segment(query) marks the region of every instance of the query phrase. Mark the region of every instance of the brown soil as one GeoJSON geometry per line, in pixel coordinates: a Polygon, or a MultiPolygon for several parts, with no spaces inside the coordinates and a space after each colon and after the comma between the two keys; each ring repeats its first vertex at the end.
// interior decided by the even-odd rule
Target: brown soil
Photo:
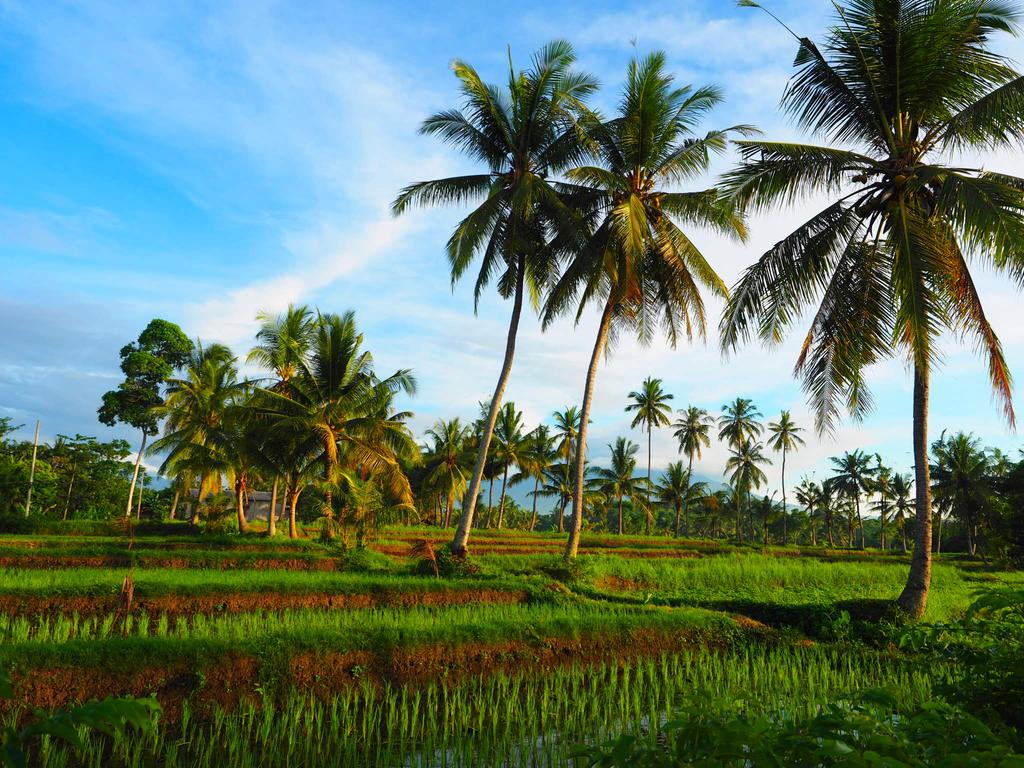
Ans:
{"type": "MultiPolygon", "coordinates": [[[[204,595],[163,595],[138,597],[132,605],[133,613],[166,614],[170,619],[197,614],[234,613],[299,609],[330,609],[345,610],[385,606],[399,607],[430,606],[442,607],[475,603],[506,604],[527,602],[528,592],[520,590],[469,589],[428,591],[384,590],[364,594],[282,593],[245,592],[204,595]]],[[[47,615],[77,613],[81,615],[108,615],[122,608],[118,596],[81,596],[73,597],[0,595],[0,615],[47,615]]]]}
{"type": "MultiPolygon", "coordinates": [[[[438,679],[453,681],[499,672],[542,672],[575,663],[590,665],[614,663],[692,648],[697,637],[687,632],[665,632],[643,629],[624,635],[602,635],[580,638],[548,638],[531,641],[513,640],[492,645],[472,643],[454,647],[428,646],[390,650],[339,653],[323,652],[296,654],[288,666],[290,679],[284,682],[322,697],[367,680],[375,684],[417,687],[438,679]]],[[[200,666],[186,660],[179,664],[133,670],[84,669],[61,667],[32,669],[30,674],[16,673],[13,679],[17,703],[47,710],[109,695],[156,696],[163,707],[165,720],[173,723],[180,718],[183,702],[188,701],[193,711],[200,715],[209,713],[215,706],[229,711],[245,700],[258,700],[257,687],[260,683],[259,660],[247,657],[231,655],[200,666]]]]}
{"type": "MultiPolygon", "coordinates": [[[[267,569],[310,571],[332,571],[344,569],[344,562],[335,558],[239,558],[190,558],[141,556],[135,561],[138,566],[163,568],[246,569],[258,570],[267,569]]],[[[128,557],[116,555],[77,556],[27,554],[23,556],[0,556],[0,568],[37,568],[41,569],[90,567],[95,568],[115,568],[128,567],[132,564],[128,557]]]]}
{"type": "Polygon", "coordinates": [[[646,590],[648,586],[640,582],[612,575],[596,580],[595,585],[598,589],[616,592],[632,592],[646,590]]]}

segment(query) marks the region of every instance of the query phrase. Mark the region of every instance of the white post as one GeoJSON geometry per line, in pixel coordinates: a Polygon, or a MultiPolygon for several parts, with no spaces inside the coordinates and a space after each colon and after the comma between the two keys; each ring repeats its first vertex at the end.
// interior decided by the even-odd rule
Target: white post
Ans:
{"type": "Polygon", "coordinates": [[[25,510],[25,517],[29,517],[34,480],[34,474],[36,465],[40,427],[40,420],[37,419],[35,431],[33,450],[30,471],[30,475],[25,510]]]}

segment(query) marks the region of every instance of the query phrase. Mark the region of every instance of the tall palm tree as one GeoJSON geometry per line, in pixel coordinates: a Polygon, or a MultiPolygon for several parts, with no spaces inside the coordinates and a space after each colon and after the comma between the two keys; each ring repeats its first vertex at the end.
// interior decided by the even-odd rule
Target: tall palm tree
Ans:
{"type": "Polygon", "coordinates": [[[908,515],[912,508],[911,497],[913,481],[910,475],[895,473],[892,479],[893,508],[895,513],[895,521],[901,535],[901,547],[904,554],[908,552],[906,525],[908,515]]]}
{"type": "Polygon", "coordinates": [[[617,504],[618,534],[622,535],[624,531],[623,512],[624,499],[628,497],[632,505],[637,507],[649,517],[650,511],[646,504],[647,481],[645,477],[633,475],[636,468],[639,445],[619,436],[614,444],[608,446],[611,452],[609,468],[597,468],[593,474],[592,487],[617,504]]]}
{"type": "Polygon", "coordinates": [[[763,444],[746,439],[733,450],[726,463],[726,472],[734,489],[736,519],[735,520],[735,533],[737,541],[741,541],[741,518],[744,501],[748,504],[751,490],[759,488],[768,480],[760,466],[772,462],[763,454],[763,444]]]}
{"type": "Polygon", "coordinates": [[[944,432],[932,446],[932,454],[934,458],[931,469],[936,502],[947,505],[951,513],[957,517],[965,534],[968,552],[972,557],[976,554],[978,527],[984,510],[996,492],[991,486],[990,454],[981,447],[980,440],[973,435],[960,432],[947,437],[944,432]]]}
{"type": "MultiPolygon", "coordinates": [[[[865,548],[864,531],[860,502],[862,495],[869,494],[872,486],[872,470],[870,466],[870,457],[861,450],[847,451],[841,457],[833,457],[831,461],[835,472],[833,478],[838,490],[846,496],[852,503],[854,508],[857,524],[861,534],[860,549],[865,548]]],[[[849,523],[849,547],[854,548],[854,539],[853,516],[849,523]]]]}
{"type": "MultiPolygon", "coordinates": [[[[556,450],[564,466],[564,486],[572,488],[572,472],[574,453],[578,440],[580,420],[580,412],[576,406],[570,406],[561,411],[554,412],[555,426],[555,439],[558,440],[556,450]]],[[[563,532],[565,507],[572,501],[571,494],[568,499],[559,499],[558,516],[558,529],[559,533],[563,532]]]]}
{"type": "Polygon", "coordinates": [[[524,427],[522,412],[518,410],[513,402],[506,402],[502,408],[495,426],[494,439],[493,458],[500,468],[502,481],[497,522],[497,528],[501,529],[503,525],[506,494],[510,468],[514,466],[519,466],[527,447],[523,431],[524,427]]]}
{"type": "Polygon", "coordinates": [[[689,470],[685,468],[681,462],[671,462],[654,490],[660,503],[671,505],[674,511],[674,523],[673,528],[674,536],[678,537],[680,533],[680,520],[685,514],[684,527],[688,534],[690,529],[689,520],[689,501],[703,498],[707,493],[707,484],[702,482],[693,483],[689,470]]]}
{"type": "Polygon", "coordinates": [[[517,73],[511,70],[505,88],[486,84],[470,65],[458,60],[452,65],[459,84],[465,107],[437,113],[423,122],[421,133],[438,136],[485,166],[484,173],[415,183],[403,189],[392,206],[397,215],[414,205],[458,204],[479,200],[481,204],[460,222],[446,244],[453,283],[463,276],[478,253],[482,258],[474,290],[476,302],[489,282],[496,279],[500,295],[513,301],[503,362],[478,447],[477,456],[452,549],[457,554],[465,553],[492,436],[513,362],[521,312],[526,292],[537,297],[551,280],[557,266],[557,247],[549,247],[554,232],[571,242],[581,234],[575,214],[563,195],[565,188],[554,179],[581,157],[575,116],[583,100],[597,88],[594,79],[573,69],[575,58],[571,45],[556,40],[535,53],[530,70],[517,73]]]}
{"type": "Polygon", "coordinates": [[[816,483],[805,477],[795,491],[796,501],[807,511],[810,531],[810,543],[812,547],[817,546],[817,525],[816,520],[817,514],[820,510],[821,498],[821,487],[816,483]]]}
{"type": "Polygon", "coordinates": [[[382,380],[375,374],[372,354],[363,348],[363,337],[356,326],[354,313],[348,312],[343,315],[321,314],[317,316],[315,332],[308,359],[303,360],[297,374],[289,380],[287,393],[268,388],[258,390],[253,399],[253,407],[258,417],[270,420],[278,429],[296,435],[292,451],[298,455],[315,454],[321,468],[321,486],[324,492],[323,512],[325,533],[330,536],[337,521],[333,503],[334,490],[356,476],[364,480],[372,476],[384,491],[400,504],[411,505],[413,501],[408,479],[402,470],[402,461],[417,456],[417,447],[405,423],[408,413],[393,411],[394,398],[398,393],[415,394],[415,379],[409,370],[400,370],[382,380]]]}
{"type": "MultiPolygon", "coordinates": [[[[651,454],[652,432],[653,428],[671,424],[670,415],[672,411],[668,401],[674,398],[672,394],[664,392],[661,380],[648,376],[643,382],[640,390],[630,392],[629,397],[634,401],[626,406],[626,412],[635,412],[634,418],[631,423],[632,429],[642,425],[647,430],[648,448],[647,481],[651,486],[651,454]]],[[[650,536],[650,518],[648,518],[645,533],[650,536]]]]}
{"type": "Polygon", "coordinates": [[[471,458],[469,447],[471,430],[456,418],[448,421],[440,420],[425,433],[430,441],[425,458],[426,482],[430,487],[438,490],[443,494],[446,506],[443,524],[445,528],[450,527],[455,502],[463,497],[466,490],[471,458]]]}
{"type": "MultiPolygon", "coordinates": [[[[736,398],[733,402],[722,406],[722,414],[719,418],[719,439],[725,441],[735,456],[745,444],[752,444],[763,433],[763,425],[757,420],[763,416],[750,399],[736,398]]],[[[742,489],[734,483],[734,505],[737,516],[741,514],[740,496],[742,489]]],[[[742,530],[737,517],[736,537],[738,541],[742,541],[742,530]]]]}
{"type": "MultiPolygon", "coordinates": [[[[165,402],[156,409],[158,416],[165,419],[162,437],[150,445],[149,452],[165,454],[159,471],[163,474],[184,474],[197,476],[199,480],[197,504],[193,506],[193,521],[198,522],[198,507],[209,495],[220,491],[225,477],[232,471],[231,446],[233,433],[229,423],[229,414],[246,396],[247,384],[239,380],[236,359],[226,346],[218,344],[204,346],[198,341],[181,376],[168,380],[165,402]]],[[[244,515],[239,511],[239,528],[245,530],[244,515]]]]}
{"type": "Polygon", "coordinates": [[[718,89],[678,87],[666,71],[664,53],[656,53],[631,62],[617,116],[605,121],[593,114],[586,125],[594,164],[570,169],[569,180],[591,190],[596,225],[589,243],[574,256],[551,292],[544,312],[545,325],[575,304],[577,322],[593,301],[602,307],[586,377],[576,463],[572,522],[565,552],[567,560],[576,556],[582,519],[587,429],[599,361],[617,335],[628,330],[646,344],[661,327],[674,347],[681,334],[705,336],[705,317],[701,285],[719,297],[727,296],[726,286],[679,224],[695,224],[743,238],[745,226],[714,189],[696,192],[671,192],[666,189],[697,178],[708,168],[712,153],[724,151],[730,129],[698,137],[693,134],[697,121],[722,100],[718,89]]]}
{"type": "MultiPolygon", "coordinates": [[[[714,420],[706,410],[690,405],[684,410],[680,409],[681,418],[677,419],[672,425],[675,429],[674,434],[678,441],[680,452],[687,456],[688,461],[687,472],[687,479],[692,480],[692,474],[694,457],[701,458],[703,447],[710,447],[710,428],[715,424],[714,420]]],[[[683,509],[684,516],[688,521],[688,498],[683,509]]],[[[689,527],[687,522],[686,529],[686,535],[690,535],[689,527]]]]}
{"type": "Polygon", "coordinates": [[[863,372],[874,361],[900,355],[913,367],[913,443],[916,479],[916,547],[899,606],[914,618],[924,615],[931,575],[931,509],[927,429],[930,376],[939,337],[946,329],[975,337],[1007,419],[1013,423],[1010,376],[999,341],[984,312],[968,266],[969,258],[1008,273],[1017,281],[1024,272],[1024,180],[993,172],[948,165],[951,154],[1014,144],[1024,133],[1024,79],[988,47],[991,36],[1000,32],[1015,33],[1018,15],[1011,5],[993,0],[848,0],[822,47],[798,36],[797,70],[783,96],[783,106],[802,129],[840,147],[754,141],[740,142],[741,163],[724,181],[737,204],[760,211],[812,195],[830,195],[835,200],[762,256],[742,277],[722,318],[722,343],[727,349],[754,335],[777,342],[808,305],[819,304],[796,367],[815,412],[819,431],[830,430],[843,403],[858,418],[872,405],[863,372]]]}
{"type": "Polygon", "coordinates": [[[545,481],[549,469],[554,466],[558,457],[555,447],[555,438],[551,435],[550,428],[546,425],[540,425],[525,437],[519,455],[518,463],[520,470],[510,481],[513,485],[533,479],[534,487],[531,493],[532,503],[530,531],[536,528],[538,515],[537,506],[541,483],[545,481]]]}
{"type": "Polygon", "coordinates": [[[836,515],[840,510],[840,504],[841,492],[833,478],[829,478],[822,482],[820,488],[819,505],[825,526],[829,548],[835,548],[834,524],[836,515]]]}
{"type": "Polygon", "coordinates": [[[799,446],[804,445],[804,440],[798,435],[805,430],[794,423],[788,410],[782,410],[778,421],[768,423],[768,429],[770,436],[767,441],[769,447],[776,453],[781,452],[782,456],[781,473],[783,535],[783,544],[788,545],[788,515],[786,501],[785,469],[788,452],[797,450],[799,446]]]}
{"type": "Polygon", "coordinates": [[[887,550],[886,525],[888,516],[892,509],[892,470],[883,464],[881,456],[876,453],[876,465],[873,469],[871,485],[872,491],[878,495],[877,501],[873,505],[874,511],[878,513],[880,530],[879,547],[883,552],[887,550]]]}
{"type": "Polygon", "coordinates": [[[275,380],[272,386],[281,391],[287,391],[289,381],[299,374],[308,356],[315,337],[316,317],[309,307],[290,305],[283,315],[274,316],[266,312],[257,313],[257,318],[261,323],[256,335],[257,344],[248,352],[247,363],[258,365],[272,372],[275,380]]]}

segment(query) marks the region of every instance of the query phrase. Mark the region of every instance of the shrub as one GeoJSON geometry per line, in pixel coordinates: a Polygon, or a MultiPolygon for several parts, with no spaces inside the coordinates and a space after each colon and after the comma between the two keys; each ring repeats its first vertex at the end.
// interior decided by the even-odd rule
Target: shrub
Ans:
{"type": "Polygon", "coordinates": [[[859,695],[856,699],[828,705],[819,715],[801,722],[785,717],[776,719],[727,714],[722,708],[710,709],[706,702],[691,704],[681,717],[666,724],[656,740],[644,740],[628,735],[597,746],[578,749],[576,766],[648,768],[672,768],[676,766],[705,766],[709,768],[777,768],[781,766],[842,766],[852,768],[883,766],[919,768],[942,765],[1010,768],[1021,765],[1022,756],[1014,754],[1012,748],[978,719],[944,702],[929,702],[908,713],[898,713],[893,695],[876,689],[859,695]]]}

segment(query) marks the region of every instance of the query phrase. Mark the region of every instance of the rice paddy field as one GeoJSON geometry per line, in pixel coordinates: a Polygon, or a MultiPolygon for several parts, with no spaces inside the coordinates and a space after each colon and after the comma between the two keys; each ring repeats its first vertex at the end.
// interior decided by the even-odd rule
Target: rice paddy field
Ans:
{"type": "MultiPolygon", "coordinates": [[[[470,569],[458,575],[435,576],[432,564],[410,554],[425,539],[442,551],[447,536],[434,528],[395,528],[382,531],[366,550],[354,553],[310,540],[160,535],[119,536],[99,530],[74,536],[0,536],[0,666],[11,670],[15,698],[0,704],[0,723],[22,723],[34,708],[48,710],[110,695],[155,696],[163,710],[158,728],[144,736],[87,736],[82,751],[44,739],[33,758],[40,766],[374,766],[572,766],[575,748],[623,733],[652,734],[680,708],[704,701],[726,701],[742,712],[809,717],[840,696],[872,688],[890,688],[907,706],[927,699],[952,671],[900,648],[891,603],[902,587],[907,565],[903,557],[876,552],[737,548],[717,542],[606,536],[585,536],[578,564],[568,569],[561,561],[558,535],[479,531],[474,539],[470,569]]],[[[954,620],[985,587],[1024,583],[1024,575],[948,557],[937,562],[927,622],[954,620]]]]}

